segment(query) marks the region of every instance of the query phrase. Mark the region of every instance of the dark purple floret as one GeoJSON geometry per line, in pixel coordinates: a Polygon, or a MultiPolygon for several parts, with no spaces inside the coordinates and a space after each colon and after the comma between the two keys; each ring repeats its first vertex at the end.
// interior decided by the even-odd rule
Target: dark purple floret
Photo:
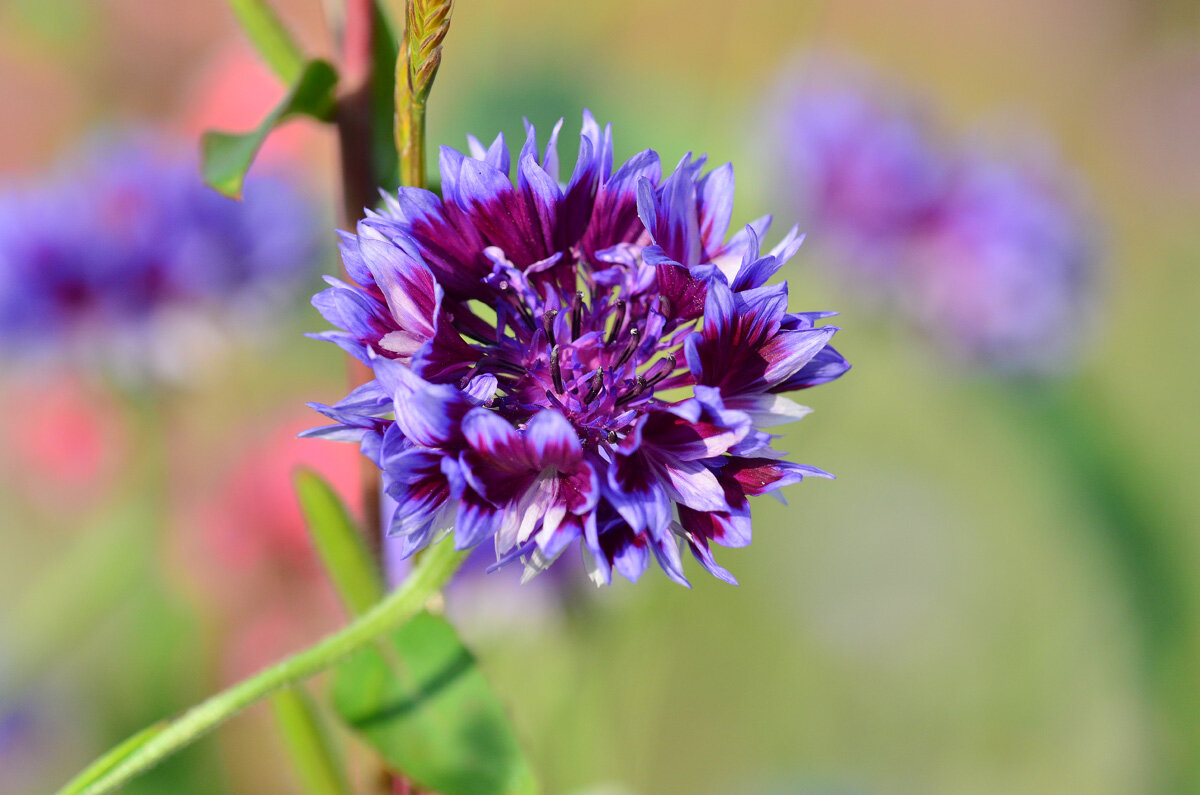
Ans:
{"type": "Polygon", "coordinates": [[[398,503],[387,532],[403,538],[403,553],[414,553],[453,527],[456,545],[464,549],[493,538],[499,565],[522,558],[531,572],[543,569],[578,539],[587,550],[594,579],[608,583],[613,569],[635,580],[653,556],[672,579],[685,583],[677,543],[682,538],[705,567],[722,579],[733,580],[713,559],[708,545],[740,546],[750,542],[747,499],[824,471],[782,461],[764,427],[802,417],[806,410],[779,394],[834,379],[849,367],[827,343],[836,329],[814,325],[828,313],[788,313],[786,284],[765,284],[801,244],[794,230],[768,254],[759,250],[770,219],[759,220],[726,240],[733,200],[733,173],[728,164],[704,174],[704,158],[687,157],[664,179],[656,153],[645,151],[614,170],[611,134],[585,113],[578,160],[566,184],[559,182],[555,138],[541,151],[531,126],[512,177],[503,136],[487,148],[471,139],[471,157],[444,147],[441,154],[442,196],[407,187],[342,238],[342,257],[354,285],[334,279],[313,303],[338,330],[320,334],[373,368],[376,377],[335,406],[314,406],[337,423],[309,434],[359,442],[383,471],[386,492],[398,503]]]}

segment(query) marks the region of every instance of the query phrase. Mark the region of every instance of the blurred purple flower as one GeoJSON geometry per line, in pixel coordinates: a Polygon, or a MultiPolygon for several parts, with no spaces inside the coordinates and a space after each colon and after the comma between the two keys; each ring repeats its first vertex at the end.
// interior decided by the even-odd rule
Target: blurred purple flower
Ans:
{"type": "Polygon", "coordinates": [[[176,333],[203,317],[217,321],[259,325],[312,273],[318,251],[313,210],[293,184],[271,177],[250,179],[243,203],[227,200],[201,184],[194,158],[180,154],[171,143],[148,134],[136,134],[100,145],[67,160],[55,175],[33,185],[12,186],[0,193],[0,349],[9,357],[67,356],[89,361],[98,357],[121,370],[157,370],[160,364],[186,369],[176,333]]]}
{"type": "Polygon", "coordinates": [[[800,208],[833,274],[869,299],[886,301],[953,353],[1002,372],[1037,371],[1062,363],[1080,339],[1097,252],[1076,191],[1068,185],[1069,175],[1046,161],[1000,157],[946,145],[917,97],[880,80],[859,64],[828,56],[813,56],[791,71],[771,104],[771,151],[780,163],[778,191],[800,208]]]}
{"type": "Polygon", "coordinates": [[[935,214],[948,173],[923,105],[886,85],[857,62],[827,55],[807,58],[788,70],[770,104],[770,144],[780,198],[798,209],[823,253],[865,285],[886,286],[896,275],[896,259],[903,254],[904,238],[935,214]]]}
{"type": "Polygon", "coordinates": [[[971,154],[960,157],[936,218],[916,235],[907,265],[912,271],[908,304],[928,333],[954,352],[1001,371],[1045,372],[1068,361],[1084,334],[1096,265],[1096,249],[1089,226],[1062,174],[1046,163],[971,154]]]}
{"type": "Polygon", "coordinates": [[[849,365],[828,343],[836,329],[814,325],[829,313],[787,313],[787,284],[765,285],[802,242],[794,228],[770,253],[759,252],[770,219],[760,219],[726,240],[733,202],[733,172],[728,164],[703,175],[704,158],[686,157],[664,180],[657,153],[647,150],[613,170],[611,128],[602,129],[585,113],[578,161],[566,186],[558,183],[557,125],[544,152],[531,125],[518,157],[515,187],[502,135],[488,148],[471,138],[471,156],[443,147],[440,164],[443,196],[407,187],[342,238],[342,260],[358,287],[335,280],[313,302],[338,331],[320,334],[373,368],[376,378],[334,406],[312,405],[337,423],[309,434],[357,442],[384,472],[385,492],[398,503],[388,527],[405,558],[454,528],[456,546],[467,549],[492,538],[500,565],[522,558],[530,575],[543,569],[581,538],[593,580],[609,583],[613,569],[634,581],[653,555],[670,577],[686,585],[676,540],[682,538],[710,573],[734,581],[713,559],[709,543],[740,547],[751,541],[748,498],[826,472],[781,460],[763,427],[798,419],[807,411],[780,394],[840,377],[849,365]]]}

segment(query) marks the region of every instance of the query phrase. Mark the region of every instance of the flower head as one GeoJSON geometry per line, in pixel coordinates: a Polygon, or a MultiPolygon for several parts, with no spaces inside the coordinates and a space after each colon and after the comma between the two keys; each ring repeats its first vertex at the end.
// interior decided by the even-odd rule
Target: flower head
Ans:
{"type": "Polygon", "coordinates": [[[272,177],[251,180],[242,204],[223,198],[202,184],[193,159],[179,154],[169,142],[151,135],[128,135],[67,160],[56,176],[28,186],[14,186],[0,193],[0,349],[7,358],[57,357],[102,363],[123,374],[183,375],[192,363],[184,353],[230,322],[261,324],[311,271],[319,249],[311,231],[311,209],[293,184],[272,177]]]}
{"type": "Polygon", "coordinates": [[[849,367],[828,342],[836,329],[815,324],[830,313],[789,313],[787,284],[766,284],[802,243],[794,229],[769,253],[759,249],[770,219],[758,219],[726,240],[733,202],[733,172],[728,164],[704,173],[704,158],[687,157],[664,179],[656,152],[645,150],[614,170],[610,127],[603,129],[585,112],[577,164],[565,185],[558,182],[557,126],[543,151],[531,125],[510,179],[510,156],[502,135],[488,148],[471,138],[470,156],[445,147],[441,153],[442,196],[406,187],[341,240],[343,261],[356,286],[333,279],[313,303],[340,330],[321,334],[373,368],[376,377],[334,406],[313,405],[337,424],[309,434],[359,442],[384,473],[385,490],[398,504],[388,528],[410,555],[452,527],[459,549],[494,540],[499,565],[522,558],[531,572],[543,569],[578,538],[589,553],[592,578],[608,583],[613,569],[635,580],[653,556],[672,579],[685,583],[676,540],[682,538],[709,572],[733,580],[714,560],[709,545],[742,546],[751,540],[748,498],[826,472],[782,460],[764,427],[797,419],[807,411],[781,394],[833,380],[849,367]]]}

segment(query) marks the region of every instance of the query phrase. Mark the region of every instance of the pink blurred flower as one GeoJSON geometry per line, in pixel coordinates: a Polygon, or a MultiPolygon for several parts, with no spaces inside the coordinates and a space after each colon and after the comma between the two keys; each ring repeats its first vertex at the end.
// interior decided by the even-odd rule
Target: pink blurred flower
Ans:
{"type": "Polygon", "coordinates": [[[240,451],[198,513],[199,530],[211,555],[225,573],[251,574],[265,566],[280,568],[288,575],[305,575],[319,568],[293,488],[293,474],[299,467],[309,467],[323,475],[351,503],[352,511],[358,508],[358,460],[354,450],[327,450],[321,445],[295,436],[310,423],[304,414],[279,424],[250,446],[240,451]]]}
{"type": "Polygon", "coordinates": [[[228,464],[208,463],[221,473],[207,486],[197,487],[184,507],[176,552],[180,564],[206,604],[215,612],[220,636],[222,676],[232,679],[250,673],[314,641],[346,620],[312,546],[293,488],[293,473],[300,467],[310,467],[328,479],[356,512],[359,506],[358,457],[352,448],[329,450],[328,446],[295,437],[309,422],[306,415],[300,414],[273,425],[265,434],[239,436],[243,446],[228,457],[228,464]]]}
{"type": "Polygon", "coordinates": [[[128,456],[127,430],[118,410],[104,391],[93,387],[75,377],[43,374],[8,384],[0,400],[0,442],[6,451],[4,458],[5,477],[25,495],[41,505],[53,510],[75,509],[100,497],[112,484],[128,456]]]}
{"type": "Polygon", "coordinates": [[[314,587],[302,591],[298,589],[286,597],[256,604],[253,610],[236,618],[230,627],[222,645],[220,669],[222,679],[231,682],[244,678],[315,642],[345,621],[344,614],[332,588],[314,582],[314,587]]]}

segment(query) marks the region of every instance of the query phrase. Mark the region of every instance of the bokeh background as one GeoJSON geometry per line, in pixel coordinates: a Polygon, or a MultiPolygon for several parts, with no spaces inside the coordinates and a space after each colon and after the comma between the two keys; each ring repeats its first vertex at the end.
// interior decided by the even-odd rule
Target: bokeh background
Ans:
{"type": "MultiPolygon", "coordinates": [[[[1097,307],[1078,360],[1047,376],[1091,411],[1070,456],[1041,412],[1046,381],[1001,379],[961,363],[819,263],[807,246],[786,268],[795,309],[841,309],[839,347],[855,367],[844,379],[801,396],[816,412],[788,430],[782,448],[839,476],[788,488],[788,505],[759,501],[754,545],[718,557],[742,582],[736,589],[694,570],[690,592],[652,571],[634,587],[513,590],[517,572],[498,572],[503,597],[450,593],[449,602],[514,717],[548,793],[1134,793],[1161,787],[1166,766],[1200,765],[1194,731],[1178,713],[1197,698],[1200,526],[1197,312],[1200,306],[1200,9],[1192,0],[786,2],[464,0],[458,6],[430,110],[430,144],[463,145],[465,133],[520,139],[522,115],[543,126],[564,115],[568,153],[584,106],[613,124],[618,158],[653,146],[669,164],[691,149],[737,165],[736,224],[773,210],[789,226],[776,155],[762,135],[783,70],[813,48],[849,54],[930,101],[952,135],[994,126],[1037,130],[1078,178],[1095,222],[1097,307]],[[1153,519],[1150,546],[1122,545],[1080,464],[1096,454],[1153,519]],[[1153,612],[1161,576],[1176,601],[1166,614],[1153,612]],[[1175,639],[1155,647],[1159,621],[1175,639]]],[[[47,792],[120,738],[306,643],[345,620],[308,549],[290,493],[290,469],[308,463],[354,493],[355,450],[292,437],[317,419],[302,404],[339,399],[346,383],[343,356],[300,333],[325,327],[306,299],[336,266],[330,233],[326,250],[265,339],[223,344],[185,379],[164,385],[112,383],[79,366],[3,364],[0,390],[0,793],[47,792]]],[[[32,180],[100,129],[147,124],[186,139],[208,127],[249,128],[283,92],[255,60],[219,0],[4,0],[0,5],[0,173],[5,181],[32,180]]],[[[297,792],[268,711],[257,707],[128,788],[128,792],[297,792]]],[[[297,122],[274,137],[268,160],[301,180],[332,230],[336,157],[331,133],[297,122]]],[[[313,53],[331,51],[319,0],[279,2],[284,17],[313,53]]]]}

